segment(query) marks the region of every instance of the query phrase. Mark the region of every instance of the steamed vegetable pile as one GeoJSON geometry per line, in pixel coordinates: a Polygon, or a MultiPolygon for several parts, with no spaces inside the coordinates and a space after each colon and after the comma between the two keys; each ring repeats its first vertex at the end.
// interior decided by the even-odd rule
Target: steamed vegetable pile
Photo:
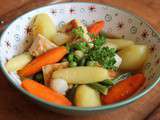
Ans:
{"type": "Polygon", "coordinates": [[[105,25],[105,21],[98,21],[88,26],[84,26],[79,20],[74,19],[57,29],[50,17],[46,14],[42,13],[37,15],[33,18],[32,23],[28,26],[31,28],[31,32],[27,37],[30,41],[32,43],[28,50],[21,54],[13,57],[6,63],[6,67],[9,72],[16,72],[20,76],[22,81],[21,85],[25,90],[34,95],[44,100],[55,104],[67,106],[92,107],[111,104],[127,99],[131,96],[144,84],[145,80],[145,76],[140,71],[146,60],[148,55],[148,50],[147,45],[137,44],[130,40],[122,39],[114,39],[108,38],[106,34],[102,31],[105,25]]]}

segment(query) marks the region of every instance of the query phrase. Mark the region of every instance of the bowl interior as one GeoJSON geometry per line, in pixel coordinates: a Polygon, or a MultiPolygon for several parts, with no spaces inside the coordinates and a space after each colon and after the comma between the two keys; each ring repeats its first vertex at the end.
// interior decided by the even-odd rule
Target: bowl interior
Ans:
{"type": "MultiPolygon", "coordinates": [[[[17,74],[12,72],[12,73],[7,72],[6,67],[5,69],[5,64],[8,60],[9,59],[18,54],[23,52],[27,46],[28,46],[29,42],[25,40],[26,37],[29,32],[28,25],[33,17],[34,16],[39,13],[48,13],[54,21],[57,26],[58,27],[59,27],[71,20],[75,18],[81,20],[83,24],[87,25],[92,23],[98,20],[105,20],[106,24],[104,30],[107,34],[123,38],[132,40],[138,43],[148,44],[151,54],[150,58],[147,61],[143,68],[143,70],[147,79],[147,81],[145,84],[144,88],[146,89],[155,83],[160,75],[160,53],[159,55],[160,47],[160,38],[158,35],[149,25],[139,18],[131,14],[115,8],[109,6],[92,3],[64,3],[62,4],[57,4],[39,8],[25,14],[17,19],[6,29],[1,38],[0,45],[0,56],[1,64],[3,69],[7,74],[8,77],[11,78],[12,82],[14,82],[16,86],[19,86],[21,82],[18,75],[17,74]]],[[[144,92],[142,88],[140,92],[144,92]]]]}

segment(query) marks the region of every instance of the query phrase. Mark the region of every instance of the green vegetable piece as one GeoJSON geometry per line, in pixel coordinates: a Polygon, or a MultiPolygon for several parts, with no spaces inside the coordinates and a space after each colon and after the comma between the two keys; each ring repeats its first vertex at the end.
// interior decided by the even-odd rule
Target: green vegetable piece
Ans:
{"type": "Polygon", "coordinates": [[[95,89],[104,95],[107,95],[108,91],[108,87],[105,86],[98,83],[91,83],[93,84],[88,84],[89,86],[95,89]]]}
{"type": "Polygon", "coordinates": [[[72,30],[72,32],[77,38],[81,37],[79,38],[84,38],[84,31],[81,26],[79,27],[78,27],[72,30]]]}
{"type": "Polygon", "coordinates": [[[75,53],[71,53],[67,56],[67,60],[71,63],[72,62],[78,62],[78,60],[74,54],[75,53]]]}
{"type": "Polygon", "coordinates": [[[72,45],[72,49],[73,48],[77,50],[80,50],[84,52],[88,49],[87,44],[86,42],[80,41],[72,45]]]}
{"type": "Polygon", "coordinates": [[[74,60],[74,55],[73,54],[69,54],[67,58],[69,62],[73,62],[74,60]]]}
{"type": "Polygon", "coordinates": [[[106,41],[106,37],[102,35],[98,35],[100,36],[95,37],[94,42],[94,47],[96,48],[100,48],[106,41]]]}
{"type": "Polygon", "coordinates": [[[115,84],[122,80],[123,80],[129,77],[130,76],[132,76],[132,73],[131,72],[127,72],[127,73],[122,74],[117,77],[116,78],[112,80],[113,84],[115,84]]]}
{"type": "Polygon", "coordinates": [[[76,67],[77,65],[77,63],[76,62],[72,62],[68,65],[71,67],[76,67]]]}
{"type": "Polygon", "coordinates": [[[105,68],[108,69],[114,69],[115,71],[116,67],[114,65],[116,62],[115,57],[114,57],[116,53],[116,50],[114,48],[102,47],[104,48],[100,48],[96,49],[98,48],[91,49],[88,53],[88,60],[92,61],[96,61],[105,68]]]}
{"type": "MultiPolygon", "coordinates": [[[[96,37],[91,35],[93,38],[93,42],[89,42],[89,43],[82,41],[77,42],[73,44],[70,46],[70,50],[72,50],[72,51],[68,56],[68,60],[71,64],[71,62],[76,62],[81,66],[85,66],[86,64],[86,61],[89,61],[87,64],[89,66],[95,65],[96,67],[95,63],[91,62],[90,61],[96,61],[98,64],[107,69],[111,69],[116,70],[117,68],[118,67],[114,66],[116,62],[115,58],[116,50],[117,49],[106,47],[101,47],[105,42],[106,41],[106,37],[103,35],[96,36],[96,37]],[[86,57],[84,60],[83,57],[86,57]]],[[[81,27],[73,30],[74,34],[79,33],[84,33],[81,31],[81,27]]]]}
{"type": "Polygon", "coordinates": [[[87,84],[94,89],[95,89],[101,93],[105,95],[107,95],[108,91],[108,87],[105,86],[98,83],[90,83],[92,84],[87,84]]]}
{"type": "Polygon", "coordinates": [[[114,85],[113,81],[108,79],[106,80],[105,80],[102,82],[101,83],[106,86],[108,87],[114,85]]]}
{"type": "Polygon", "coordinates": [[[105,42],[106,44],[106,38],[107,40],[106,35],[102,34],[101,34],[97,36],[93,36],[95,35],[88,33],[89,35],[94,41],[93,43],[95,48],[100,48],[105,42]]]}
{"type": "Polygon", "coordinates": [[[42,71],[37,73],[33,76],[33,79],[42,84],[44,84],[44,79],[42,71]]]}

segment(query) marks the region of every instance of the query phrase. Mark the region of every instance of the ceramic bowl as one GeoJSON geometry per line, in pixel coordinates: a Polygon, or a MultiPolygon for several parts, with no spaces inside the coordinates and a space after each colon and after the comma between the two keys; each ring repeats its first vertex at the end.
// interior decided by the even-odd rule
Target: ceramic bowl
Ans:
{"type": "Polygon", "coordinates": [[[160,50],[160,37],[156,31],[147,23],[142,19],[130,13],[125,11],[108,5],[104,5],[95,3],[87,3],[73,2],[71,3],[60,3],[42,7],[31,11],[19,17],[11,23],[8,27],[3,33],[0,39],[0,60],[1,68],[4,73],[8,79],[20,92],[24,94],[29,98],[30,98],[35,102],[43,106],[44,106],[53,111],[69,115],[79,115],[98,112],[102,111],[111,110],[128,104],[138,99],[144,95],[154,87],[158,83],[160,74],[160,56],[159,52],[160,50]],[[145,84],[143,88],[133,96],[128,99],[115,104],[108,105],[99,107],[88,108],[74,107],[76,106],[69,107],[61,106],[50,103],[42,100],[30,94],[20,87],[21,81],[16,73],[8,73],[5,67],[5,63],[11,58],[16,55],[23,52],[28,43],[25,39],[28,32],[29,32],[28,25],[31,20],[34,16],[40,13],[48,13],[54,20],[55,24],[59,27],[71,20],[75,18],[81,20],[82,23],[86,25],[90,24],[98,20],[104,20],[106,24],[104,30],[107,34],[115,36],[132,40],[136,42],[136,43],[140,43],[147,44],[150,50],[151,54],[150,58],[147,61],[143,68],[143,71],[147,79],[145,84]]]}

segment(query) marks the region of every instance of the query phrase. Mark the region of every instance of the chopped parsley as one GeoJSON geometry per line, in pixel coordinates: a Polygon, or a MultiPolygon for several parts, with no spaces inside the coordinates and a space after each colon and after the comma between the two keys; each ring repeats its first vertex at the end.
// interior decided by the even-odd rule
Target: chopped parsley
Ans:
{"type": "Polygon", "coordinates": [[[73,62],[77,62],[77,60],[76,56],[72,53],[70,53],[69,55],[68,53],[67,59],[70,63],[73,62]]]}
{"type": "MultiPolygon", "coordinates": [[[[116,50],[117,49],[106,47],[102,47],[106,42],[106,36],[102,34],[101,34],[97,36],[92,35],[88,33],[93,40],[93,41],[88,43],[83,41],[82,40],[75,43],[71,45],[70,46],[71,50],[72,48],[72,52],[76,50],[80,50],[84,52],[86,58],[86,62],[90,61],[94,61],[98,62],[101,66],[107,69],[114,69],[115,71],[116,67],[114,66],[116,62],[115,58],[116,50]],[[93,47],[90,47],[90,44],[93,44],[93,47]]],[[[84,32],[82,28],[83,27],[78,27],[74,29],[73,28],[72,33],[78,38],[84,38],[84,32]]],[[[75,59],[74,55],[68,55],[68,61],[71,62],[80,62],[75,59]]]]}
{"type": "Polygon", "coordinates": [[[116,51],[114,48],[103,47],[101,48],[97,48],[99,49],[94,48],[89,51],[88,54],[88,60],[92,61],[96,61],[104,67],[104,68],[109,69],[115,69],[117,68],[113,65],[116,63],[115,56],[114,58],[116,51]]]}
{"type": "Polygon", "coordinates": [[[106,37],[102,36],[104,35],[100,35],[94,38],[94,43],[93,41],[94,45],[94,48],[100,48],[106,41],[106,37]]]}
{"type": "Polygon", "coordinates": [[[77,50],[82,50],[83,52],[83,50],[88,48],[87,43],[82,41],[78,41],[78,42],[72,45],[71,47],[77,50]]]}
{"type": "Polygon", "coordinates": [[[79,27],[78,27],[72,30],[72,32],[76,37],[77,38],[84,38],[84,31],[81,26],[79,27]]]}

